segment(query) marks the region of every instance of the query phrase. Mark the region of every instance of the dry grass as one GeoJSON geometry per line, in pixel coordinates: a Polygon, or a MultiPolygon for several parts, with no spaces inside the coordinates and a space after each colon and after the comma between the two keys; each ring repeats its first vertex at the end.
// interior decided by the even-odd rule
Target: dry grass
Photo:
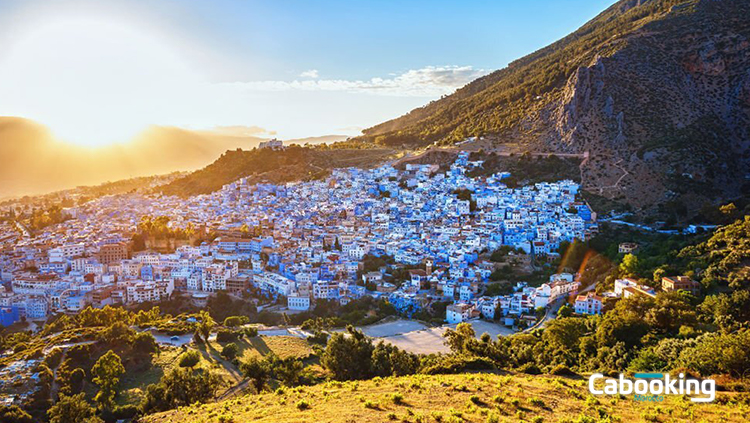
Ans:
{"type": "Polygon", "coordinates": [[[723,422],[744,421],[749,408],[744,405],[697,404],[677,396],[667,397],[663,403],[646,404],[635,402],[629,397],[593,397],[589,395],[584,381],[558,377],[540,376],[481,374],[416,376],[341,383],[331,382],[309,387],[286,389],[281,392],[246,396],[217,403],[185,408],[146,417],[144,421],[154,423],[217,422],[225,421],[292,422],[381,422],[392,420],[406,422],[506,422],[525,421],[548,422],[650,421],[657,422],[690,422],[694,421],[723,422]]]}

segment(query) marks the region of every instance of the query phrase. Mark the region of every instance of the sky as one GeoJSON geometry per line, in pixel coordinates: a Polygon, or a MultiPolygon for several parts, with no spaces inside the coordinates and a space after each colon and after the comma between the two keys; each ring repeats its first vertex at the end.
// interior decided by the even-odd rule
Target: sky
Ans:
{"type": "Polygon", "coordinates": [[[295,138],[333,134],[357,135],[362,129],[403,114],[460,87],[570,33],[610,5],[613,0],[377,1],[214,0],[210,1],[143,0],[51,1],[25,0],[0,0],[0,116],[22,116],[47,126],[61,140],[87,145],[104,145],[128,140],[151,125],[174,126],[190,129],[236,131],[249,135],[295,138]]]}

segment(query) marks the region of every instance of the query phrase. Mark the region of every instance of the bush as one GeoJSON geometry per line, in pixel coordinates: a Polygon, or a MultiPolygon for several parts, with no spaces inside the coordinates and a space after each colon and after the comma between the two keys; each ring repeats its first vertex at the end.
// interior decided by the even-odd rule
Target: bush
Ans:
{"type": "Polygon", "coordinates": [[[239,347],[234,343],[227,343],[229,344],[225,345],[221,352],[221,355],[228,360],[230,360],[234,358],[238,355],[239,351],[239,347]]]}
{"type": "Polygon", "coordinates": [[[204,371],[189,369],[181,369],[177,368],[170,371],[161,377],[160,381],[156,384],[147,385],[145,396],[141,404],[141,410],[145,413],[163,411],[193,404],[206,402],[213,398],[222,382],[219,376],[209,371],[204,371]]]}
{"type": "Polygon", "coordinates": [[[426,374],[451,374],[460,373],[469,370],[491,370],[495,368],[493,361],[486,357],[469,356],[459,355],[452,355],[450,356],[441,356],[432,362],[425,363],[420,372],[426,374]]]}
{"type": "Polygon", "coordinates": [[[231,342],[236,340],[238,335],[234,332],[229,330],[223,329],[217,332],[216,340],[220,343],[231,342]]]}
{"type": "Polygon", "coordinates": [[[60,363],[63,353],[62,348],[53,348],[44,360],[45,363],[48,367],[53,368],[57,367],[60,363]]]}
{"type": "Polygon", "coordinates": [[[0,408],[0,421],[10,423],[33,423],[34,419],[25,411],[16,405],[11,405],[9,406],[5,406],[0,408]]]}
{"type": "Polygon", "coordinates": [[[394,404],[398,405],[403,404],[403,400],[404,398],[402,394],[400,393],[394,393],[391,398],[394,404]]]}
{"type": "Polygon", "coordinates": [[[227,327],[236,327],[240,326],[249,322],[249,320],[247,316],[231,316],[224,319],[223,325],[227,327]]]}
{"type": "Polygon", "coordinates": [[[372,409],[376,410],[380,408],[380,405],[376,402],[370,400],[366,400],[368,401],[365,401],[364,406],[365,408],[372,409]]]}
{"type": "Polygon", "coordinates": [[[179,367],[193,367],[199,363],[201,359],[201,354],[196,350],[188,350],[180,356],[179,363],[179,367]]]}
{"type": "Polygon", "coordinates": [[[129,405],[116,406],[112,413],[114,418],[118,420],[124,420],[131,419],[137,415],[139,410],[137,406],[132,404],[127,404],[129,405]]]}
{"type": "Polygon", "coordinates": [[[518,369],[520,372],[532,375],[537,375],[541,374],[541,371],[536,364],[532,363],[527,363],[523,365],[518,369]]]}
{"type": "Polygon", "coordinates": [[[301,401],[297,402],[296,407],[300,410],[305,410],[310,408],[310,404],[307,401],[303,400],[299,400],[301,401]]]}
{"type": "Polygon", "coordinates": [[[252,338],[258,336],[258,329],[255,327],[248,327],[244,329],[245,334],[248,338],[252,338]]]}
{"type": "Polygon", "coordinates": [[[545,402],[541,399],[537,397],[534,397],[529,399],[529,403],[534,406],[540,407],[541,408],[545,407],[545,402]]]}
{"type": "Polygon", "coordinates": [[[577,376],[577,374],[568,367],[562,364],[558,364],[558,365],[551,369],[549,373],[553,375],[562,376],[577,376]]]}

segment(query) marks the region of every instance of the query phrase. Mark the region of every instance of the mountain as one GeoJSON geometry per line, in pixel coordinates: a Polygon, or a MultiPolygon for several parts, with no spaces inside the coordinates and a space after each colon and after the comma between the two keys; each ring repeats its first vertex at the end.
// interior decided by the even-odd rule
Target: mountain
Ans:
{"type": "Polygon", "coordinates": [[[588,154],[581,165],[581,177],[584,190],[647,212],[661,210],[683,217],[707,204],[713,204],[750,193],[748,182],[750,157],[750,2],[733,0],[621,0],[568,36],[471,83],[452,94],[398,118],[367,129],[358,141],[417,149],[433,144],[448,145],[478,136],[485,151],[519,150],[536,152],[588,154]]]}
{"type": "Polygon", "coordinates": [[[218,133],[191,131],[173,127],[152,126],[128,142],[104,147],[89,148],[57,141],[47,128],[34,122],[20,118],[0,117],[0,198],[43,193],[83,185],[88,185],[146,175],[163,174],[179,170],[193,170],[209,164],[228,149],[255,147],[264,139],[250,136],[235,136],[218,133]]]}

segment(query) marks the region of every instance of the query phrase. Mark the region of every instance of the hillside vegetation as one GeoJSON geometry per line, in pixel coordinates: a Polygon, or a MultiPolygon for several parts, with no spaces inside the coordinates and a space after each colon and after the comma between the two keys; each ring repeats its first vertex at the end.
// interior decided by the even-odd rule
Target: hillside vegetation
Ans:
{"type": "Polygon", "coordinates": [[[623,47],[626,41],[621,35],[626,34],[659,17],[670,10],[677,0],[644,2],[643,6],[635,7],[641,2],[626,0],[615,4],[573,33],[550,45],[510,63],[507,67],[475,80],[451,95],[414,110],[403,116],[364,130],[365,138],[387,145],[414,144],[423,144],[435,141],[453,142],[462,140],[469,136],[478,136],[509,129],[530,112],[555,99],[571,75],[580,67],[588,65],[590,61],[602,53],[611,54],[623,47]]]}
{"type": "Polygon", "coordinates": [[[209,193],[218,190],[224,185],[243,177],[252,177],[254,182],[284,183],[293,181],[319,179],[328,175],[333,168],[364,167],[379,163],[393,155],[394,151],[390,149],[349,149],[343,148],[329,149],[325,146],[303,147],[293,145],[282,150],[256,149],[246,151],[240,149],[227,151],[218,160],[202,169],[192,173],[160,188],[161,192],[168,195],[186,196],[209,193]]]}

